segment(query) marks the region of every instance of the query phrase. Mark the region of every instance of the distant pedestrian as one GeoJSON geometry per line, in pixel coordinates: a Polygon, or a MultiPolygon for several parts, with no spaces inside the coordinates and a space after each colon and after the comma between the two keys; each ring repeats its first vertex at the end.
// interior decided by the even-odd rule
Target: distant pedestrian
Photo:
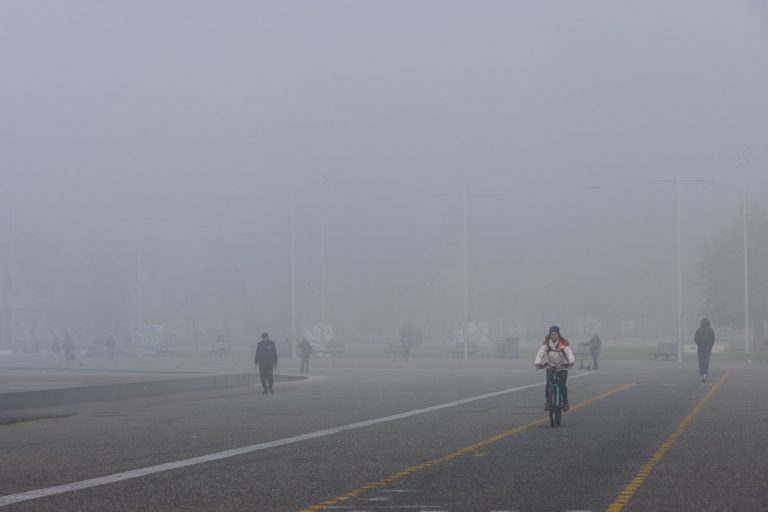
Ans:
{"type": "Polygon", "coordinates": [[[311,345],[307,339],[303,339],[299,346],[301,360],[301,364],[300,373],[304,373],[308,374],[309,368],[309,360],[313,349],[311,345]]]}
{"type": "Polygon", "coordinates": [[[221,333],[217,338],[214,347],[218,360],[222,359],[226,351],[227,347],[227,342],[226,337],[221,333]]]}
{"type": "Polygon", "coordinates": [[[400,340],[402,347],[405,362],[407,361],[411,350],[413,346],[414,342],[411,326],[405,326],[400,329],[400,340]]]}
{"type": "Polygon", "coordinates": [[[601,347],[601,339],[596,332],[588,342],[581,343],[582,348],[588,346],[593,359],[593,365],[591,369],[598,370],[598,360],[599,354],[601,347]]]}
{"type": "Polygon", "coordinates": [[[407,334],[401,339],[403,346],[404,360],[407,361],[411,350],[413,345],[413,340],[411,334],[407,334]]]}
{"type": "Polygon", "coordinates": [[[706,317],[701,320],[700,326],[696,331],[694,340],[697,346],[698,358],[700,374],[702,382],[706,382],[710,361],[712,349],[715,342],[715,335],[714,331],[711,327],[710,322],[706,317]]]}
{"type": "Polygon", "coordinates": [[[62,349],[61,345],[56,337],[54,337],[54,338],[51,345],[51,350],[54,356],[55,363],[58,364],[59,362],[60,352],[61,354],[62,349]]]}
{"type": "Polygon", "coordinates": [[[110,333],[107,337],[105,341],[105,346],[108,359],[112,359],[114,357],[116,348],[116,341],[114,337],[110,333]]]}
{"type": "Polygon", "coordinates": [[[264,332],[261,337],[261,341],[258,342],[254,362],[259,371],[261,383],[263,388],[263,394],[274,393],[273,388],[273,370],[277,368],[278,358],[277,349],[275,343],[269,339],[268,333],[264,332]]]}
{"type": "Polygon", "coordinates": [[[74,342],[67,332],[63,341],[62,345],[65,361],[66,359],[67,364],[71,364],[75,359],[75,349],[74,342]]]}

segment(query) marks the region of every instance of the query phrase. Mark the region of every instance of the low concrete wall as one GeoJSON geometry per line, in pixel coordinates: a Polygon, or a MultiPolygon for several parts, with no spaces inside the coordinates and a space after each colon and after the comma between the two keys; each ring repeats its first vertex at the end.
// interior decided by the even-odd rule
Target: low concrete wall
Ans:
{"type": "MultiPolygon", "coordinates": [[[[5,393],[0,394],[0,411],[46,407],[88,402],[109,401],[197,391],[203,391],[250,386],[252,374],[247,373],[233,374],[200,376],[178,379],[100,385],[92,386],[5,393]]],[[[276,381],[288,379],[280,379],[276,375],[276,381]]]]}

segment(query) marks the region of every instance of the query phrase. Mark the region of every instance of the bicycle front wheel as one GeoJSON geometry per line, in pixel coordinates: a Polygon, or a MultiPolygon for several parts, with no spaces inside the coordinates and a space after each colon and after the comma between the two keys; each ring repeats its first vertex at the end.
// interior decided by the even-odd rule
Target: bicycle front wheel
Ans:
{"type": "Polygon", "coordinates": [[[560,403],[558,390],[557,386],[553,385],[550,393],[549,400],[549,414],[550,424],[553,428],[559,425],[560,403]]]}

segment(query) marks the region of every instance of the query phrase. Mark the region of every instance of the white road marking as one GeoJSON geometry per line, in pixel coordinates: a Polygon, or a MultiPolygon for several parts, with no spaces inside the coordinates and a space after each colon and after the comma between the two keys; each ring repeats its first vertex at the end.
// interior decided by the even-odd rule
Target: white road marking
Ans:
{"type": "MultiPolygon", "coordinates": [[[[0,507],[27,501],[119,482],[153,474],[225,459],[267,449],[323,437],[342,432],[407,418],[469,403],[542,386],[541,382],[488,393],[437,405],[374,419],[359,422],[300,435],[223,451],[205,455],[127,471],[81,481],[8,495],[0,497],[0,507]]],[[[588,372],[572,376],[570,380],[581,377],[592,373],[588,372]]]]}

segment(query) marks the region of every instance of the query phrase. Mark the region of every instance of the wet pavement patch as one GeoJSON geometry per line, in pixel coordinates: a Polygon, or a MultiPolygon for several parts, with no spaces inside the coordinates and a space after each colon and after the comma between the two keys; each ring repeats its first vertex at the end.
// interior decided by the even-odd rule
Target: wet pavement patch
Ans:
{"type": "Polygon", "coordinates": [[[77,413],[68,413],[70,414],[50,415],[22,416],[0,417],[0,426],[8,425],[33,421],[45,419],[54,419],[71,417],[77,413]]]}

